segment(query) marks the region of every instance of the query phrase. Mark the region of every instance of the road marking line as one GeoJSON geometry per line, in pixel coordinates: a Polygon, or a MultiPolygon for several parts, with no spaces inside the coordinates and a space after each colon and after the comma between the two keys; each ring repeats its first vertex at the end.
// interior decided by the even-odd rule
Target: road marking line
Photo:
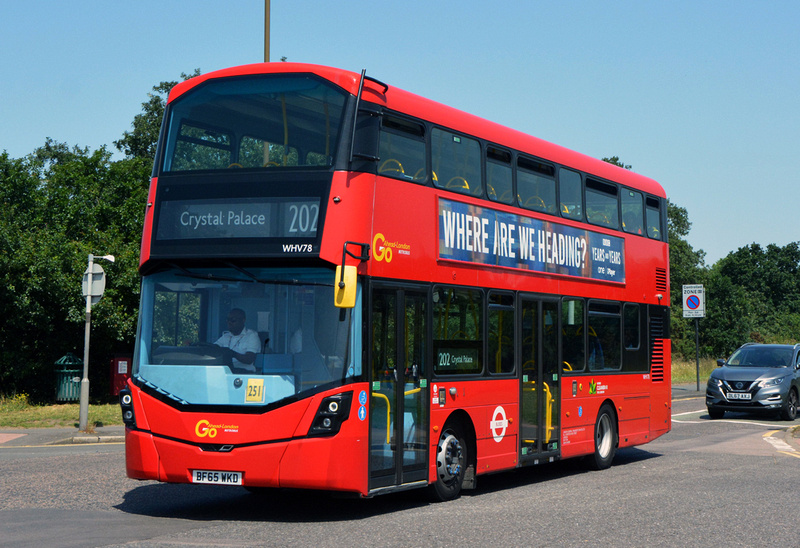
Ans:
{"type": "Polygon", "coordinates": [[[780,431],[775,430],[767,432],[761,437],[771,445],[779,452],[786,454],[796,453],[796,450],[790,445],[783,440],[773,437],[773,433],[774,434],[780,431]]]}
{"type": "MultiPolygon", "coordinates": [[[[696,411],[672,415],[672,422],[682,424],[708,424],[709,422],[718,423],[723,423],[742,424],[763,426],[770,427],[774,427],[774,424],[746,421],[726,419],[700,420],[695,421],[685,420],[677,420],[673,418],[681,415],[701,413],[705,411],[696,411]]],[[[784,431],[790,427],[788,426],[783,429],[784,431]]]]}
{"type": "Polygon", "coordinates": [[[675,417],[684,415],[688,415],[697,413],[701,413],[706,410],[702,410],[698,411],[695,411],[673,414],[672,417],[675,417]]]}

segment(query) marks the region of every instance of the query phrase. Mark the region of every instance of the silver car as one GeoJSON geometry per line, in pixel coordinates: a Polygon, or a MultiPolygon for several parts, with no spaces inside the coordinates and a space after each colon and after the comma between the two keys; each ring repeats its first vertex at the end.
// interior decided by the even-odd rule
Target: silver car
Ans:
{"type": "Polygon", "coordinates": [[[721,419],[726,411],[742,411],[746,412],[770,410],[779,411],[783,419],[793,421],[797,417],[798,399],[800,392],[800,344],[793,345],[779,344],[760,344],[750,343],[744,345],[735,351],[728,360],[717,360],[718,368],[711,373],[707,386],[706,403],[709,415],[713,419],[721,419]]]}

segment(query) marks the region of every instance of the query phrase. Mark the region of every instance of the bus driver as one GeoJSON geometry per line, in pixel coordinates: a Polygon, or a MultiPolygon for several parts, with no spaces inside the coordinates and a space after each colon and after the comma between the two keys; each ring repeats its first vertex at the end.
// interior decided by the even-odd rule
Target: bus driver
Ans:
{"type": "Polygon", "coordinates": [[[254,363],[256,355],[261,346],[259,337],[256,332],[245,327],[246,314],[242,309],[234,308],[229,312],[227,319],[228,331],[224,331],[222,335],[214,344],[232,350],[232,363],[234,371],[242,371],[254,373],[255,369],[254,363]]]}

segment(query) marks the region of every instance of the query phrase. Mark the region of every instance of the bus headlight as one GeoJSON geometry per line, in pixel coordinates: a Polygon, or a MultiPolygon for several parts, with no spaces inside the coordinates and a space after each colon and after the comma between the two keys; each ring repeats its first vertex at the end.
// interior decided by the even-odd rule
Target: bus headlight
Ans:
{"type": "Polygon", "coordinates": [[[132,396],[129,388],[123,388],[119,394],[123,421],[126,427],[135,428],[136,424],[132,396]]]}
{"type": "Polygon", "coordinates": [[[341,425],[349,416],[353,394],[352,391],[325,397],[320,404],[316,415],[308,434],[309,437],[323,436],[329,436],[334,435],[339,432],[341,425]]]}

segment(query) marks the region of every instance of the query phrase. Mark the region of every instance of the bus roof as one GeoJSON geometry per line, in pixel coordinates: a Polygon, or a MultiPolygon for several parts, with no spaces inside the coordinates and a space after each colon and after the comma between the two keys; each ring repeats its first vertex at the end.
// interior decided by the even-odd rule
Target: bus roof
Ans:
{"type": "MultiPolygon", "coordinates": [[[[546,160],[584,172],[590,175],[623,184],[661,198],[667,198],[663,188],[657,181],[606,162],[490,121],[404,90],[367,79],[364,83],[362,99],[411,116],[506,147],[546,160]]],[[[289,73],[310,73],[320,76],[354,95],[358,93],[360,74],[353,72],[320,65],[297,63],[275,62],[237,66],[207,73],[177,84],[169,93],[169,103],[196,86],[211,79],[264,74],[289,73]]]]}

